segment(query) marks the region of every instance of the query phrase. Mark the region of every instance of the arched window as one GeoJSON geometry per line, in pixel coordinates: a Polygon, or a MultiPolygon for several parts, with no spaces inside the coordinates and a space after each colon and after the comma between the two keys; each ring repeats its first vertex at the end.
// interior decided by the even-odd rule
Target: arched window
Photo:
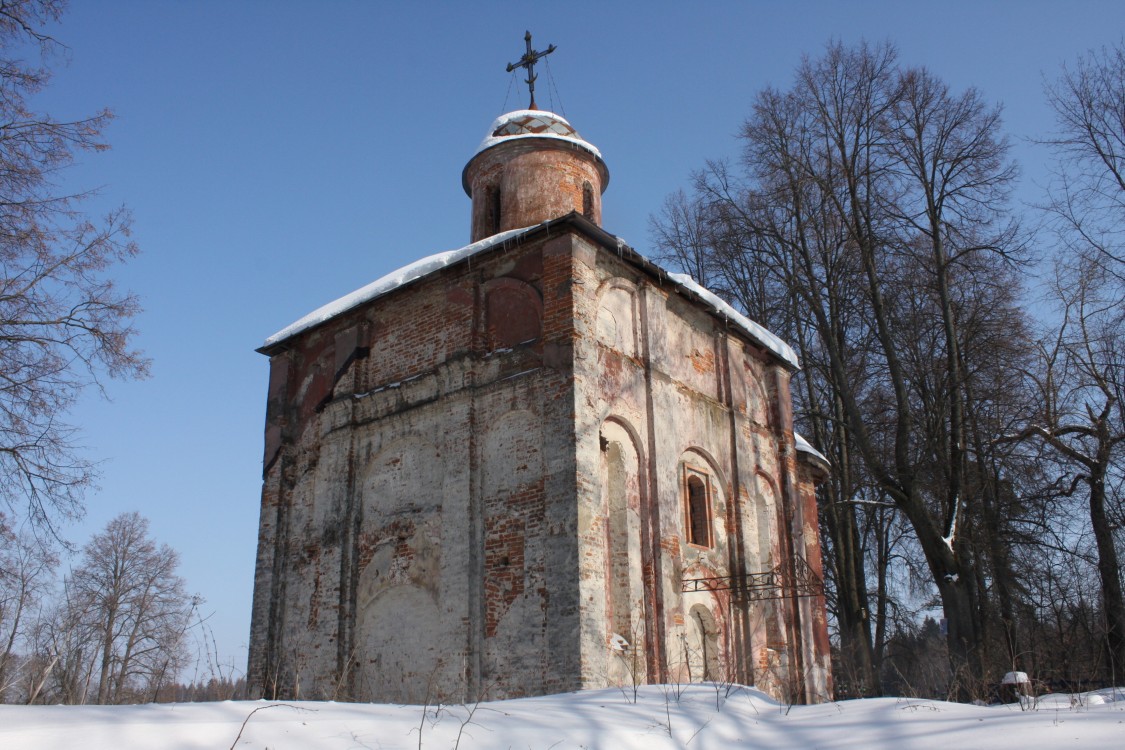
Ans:
{"type": "Polygon", "coordinates": [[[711,547],[711,515],[708,478],[689,469],[686,481],[686,499],[687,535],[690,544],[705,547],[711,547]]]}
{"type": "Polygon", "coordinates": [[[491,234],[495,234],[500,231],[501,223],[501,192],[498,186],[488,187],[488,201],[487,205],[488,219],[491,234]]]}

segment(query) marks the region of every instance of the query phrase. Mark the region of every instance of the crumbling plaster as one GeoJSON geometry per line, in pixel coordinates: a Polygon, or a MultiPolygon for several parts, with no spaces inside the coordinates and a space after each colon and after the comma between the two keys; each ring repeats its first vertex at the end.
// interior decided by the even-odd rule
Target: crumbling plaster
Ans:
{"type": "Polygon", "coordinates": [[[445,269],[272,347],[260,532],[248,679],[257,693],[282,698],[325,698],[414,702],[531,695],[638,680],[736,679],[782,690],[788,664],[813,663],[823,672],[804,679],[808,697],[827,694],[827,645],[822,600],[734,602],[730,591],[681,594],[683,580],[769,569],[790,554],[787,539],[795,532],[808,556],[815,545],[815,503],[800,496],[816,488],[793,454],[788,366],[729,330],[724,322],[610,249],[578,220],[445,269]],[[696,470],[711,483],[712,544],[702,547],[685,541],[684,467],[696,470]],[[630,642],[631,653],[610,648],[615,632],[630,642]]]}

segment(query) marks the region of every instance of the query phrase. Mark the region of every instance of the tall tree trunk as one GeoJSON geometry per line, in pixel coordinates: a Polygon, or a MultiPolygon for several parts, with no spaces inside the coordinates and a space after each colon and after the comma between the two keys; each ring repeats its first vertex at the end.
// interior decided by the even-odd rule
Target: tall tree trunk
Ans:
{"type": "Polygon", "coordinates": [[[1112,529],[1106,510],[1105,467],[1109,461],[1108,451],[1104,451],[1106,463],[1098,462],[1091,471],[1089,501],[1090,518],[1098,553],[1098,570],[1101,588],[1102,605],[1106,629],[1105,643],[1108,660],[1106,678],[1118,681],[1125,672],[1125,597],[1122,590],[1120,566],[1114,542],[1112,529]]]}
{"type": "Polygon", "coordinates": [[[102,651],[98,692],[98,704],[103,705],[108,703],[111,684],[111,669],[113,657],[113,648],[116,611],[111,609],[107,614],[102,641],[102,651]]]}

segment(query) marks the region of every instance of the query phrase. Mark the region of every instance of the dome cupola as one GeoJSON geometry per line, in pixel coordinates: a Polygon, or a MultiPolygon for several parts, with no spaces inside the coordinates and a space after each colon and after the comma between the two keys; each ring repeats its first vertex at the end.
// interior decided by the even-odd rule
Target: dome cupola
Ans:
{"type": "Polygon", "coordinates": [[[530,226],[576,211],[601,226],[601,197],[609,181],[609,172],[598,149],[581,137],[565,118],[549,111],[528,109],[506,113],[495,120],[474,155],[463,170],[462,185],[472,201],[471,241],[476,241],[505,230],[530,226]]]}

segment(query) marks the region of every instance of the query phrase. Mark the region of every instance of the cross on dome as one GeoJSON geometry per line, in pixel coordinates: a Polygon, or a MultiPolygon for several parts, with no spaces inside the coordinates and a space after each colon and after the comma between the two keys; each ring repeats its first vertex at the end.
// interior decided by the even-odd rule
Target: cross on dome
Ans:
{"type": "Polygon", "coordinates": [[[509,63],[505,70],[510,73],[517,68],[525,68],[528,72],[528,78],[524,81],[529,85],[530,101],[529,110],[537,109],[534,96],[534,84],[537,76],[534,72],[534,66],[536,62],[557,49],[552,43],[546,50],[540,51],[533,50],[531,42],[532,36],[530,31],[525,31],[526,52],[517,63],[509,63]]]}

